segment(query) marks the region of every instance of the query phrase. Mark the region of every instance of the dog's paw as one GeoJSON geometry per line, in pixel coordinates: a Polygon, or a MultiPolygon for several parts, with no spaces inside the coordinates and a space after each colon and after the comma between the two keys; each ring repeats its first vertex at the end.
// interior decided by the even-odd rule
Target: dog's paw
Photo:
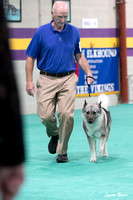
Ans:
{"type": "Polygon", "coordinates": [[[92,162],[96,162],[96,158],[95,157],[91,157],[90,161],[92,162]]]}
{"type": "Polygon", "coordinates": [[[103,155],[104,157],[108,157],[109,156],[108,153],[104,153],[103,155]]]}

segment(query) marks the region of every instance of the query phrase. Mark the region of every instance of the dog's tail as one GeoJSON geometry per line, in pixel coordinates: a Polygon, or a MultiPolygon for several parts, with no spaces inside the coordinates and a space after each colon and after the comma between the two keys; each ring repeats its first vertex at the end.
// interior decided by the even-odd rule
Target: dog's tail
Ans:
{"type": "Polygon", "coordinates": [[[109,103],[109,99],[107,95],[103,94],[100,94],[98,98],[98,103],[102,102],[102,107],[108,108],[109,103]]]}

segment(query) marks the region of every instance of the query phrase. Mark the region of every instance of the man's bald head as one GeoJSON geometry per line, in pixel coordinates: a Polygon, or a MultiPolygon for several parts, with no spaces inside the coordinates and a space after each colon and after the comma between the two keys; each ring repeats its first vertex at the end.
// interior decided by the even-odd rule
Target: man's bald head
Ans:
{"type": "Polygon", "coordinates": [[[65,12],[69,12],[69,8],[67,3],[63,1],[56,1],[53,6],[53,12],[55,13],[59,11],[61,12],[61,11],[65,12]]]}

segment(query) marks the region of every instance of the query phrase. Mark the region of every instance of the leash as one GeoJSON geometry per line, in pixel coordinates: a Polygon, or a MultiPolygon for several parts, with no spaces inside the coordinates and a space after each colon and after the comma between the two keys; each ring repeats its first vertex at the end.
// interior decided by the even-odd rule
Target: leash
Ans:
{"type": "MultiPolygon", "coordinates": [[[[90,84],[87,83],[88,87],[89,93],[89,97],[91,97],[90,92],[90,84]]],[[[87,78],[92,78],[93,80],[95,79],[91,76],[86,76],[86,82],[87,82],[87,78]]]]}

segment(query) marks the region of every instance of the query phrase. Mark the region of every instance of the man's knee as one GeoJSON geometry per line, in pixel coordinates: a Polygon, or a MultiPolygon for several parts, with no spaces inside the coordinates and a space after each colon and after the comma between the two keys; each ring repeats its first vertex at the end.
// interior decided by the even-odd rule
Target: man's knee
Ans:
{"type": "Polygon", "coordinates": [[[47,123],[56,123],[56,121],[57,121],[55,116],[54,115],[46,114],[42,119],[41,117],[41,121],[45,126],[46,124],[47,123]]]}
{"type": "Polygon", "coordinates": [[[61,118],[62,120],[73,121],[74,119],[74,114],[69,112],[61,112],[58,116],[60,121],[61,118]]]}

